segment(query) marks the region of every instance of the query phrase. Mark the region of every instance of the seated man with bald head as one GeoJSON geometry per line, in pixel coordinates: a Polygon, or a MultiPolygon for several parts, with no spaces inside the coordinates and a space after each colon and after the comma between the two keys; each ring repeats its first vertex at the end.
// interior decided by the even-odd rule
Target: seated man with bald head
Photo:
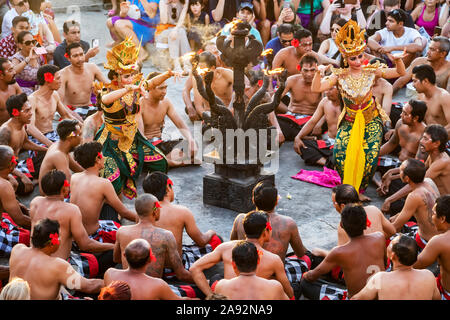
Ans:
{"type": "Polygon", "coordinates": [[[147,275],[146,272],[150,265],[155,264],[157,260],[153,254],[151,247],[147,240],[143,239],[134,239],[126,247],[124,251],[124,257],[128,265],[128,269],[122,270],[112,268],[108,269],[104,276],[105,284],[108,285],[114,281],[123,281],[127,283],[131,290],[131,300],[180,300],[185,299],[190,300],[190,298],[182,298],[175,294],[170,287],[164,280],[147,275]]]}
{"type": "Polygon", "coordinates": [[[232,251],[232,265],[237,277],[230,279],[222,279],[216,284],[215,293],[224,295],[231,300],[289,300],[283,289],[283,286],[277,281],[263,278],[256,275],[256,270],[260,260],[258,249],[253,243],[246,241],[237,242],[232,251]]]}

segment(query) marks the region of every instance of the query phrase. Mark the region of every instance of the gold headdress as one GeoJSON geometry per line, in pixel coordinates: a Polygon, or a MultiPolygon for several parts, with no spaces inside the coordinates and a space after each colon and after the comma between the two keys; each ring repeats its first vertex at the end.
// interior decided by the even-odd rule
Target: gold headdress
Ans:
{"type": "Polygon", "coordinates": [[[107,61],[104,65],[104,68],[107,69],[113,70],[120,74],[133,70],[138,70],[138,66],[137,61],[141,45],[137,48],[131,38],[127,38],[119,44],[112,48],[106,55],[107,61]]]}
{"type": "Polygon", "coordinates": [[[343,56],[349,56],[356,55],[363,52],[366,46],[366,42],[364,37],[365,29],[361,30],[357,22],[350,19],[339,31],[336,36],[335,42],[339,50],[343,56]]]}

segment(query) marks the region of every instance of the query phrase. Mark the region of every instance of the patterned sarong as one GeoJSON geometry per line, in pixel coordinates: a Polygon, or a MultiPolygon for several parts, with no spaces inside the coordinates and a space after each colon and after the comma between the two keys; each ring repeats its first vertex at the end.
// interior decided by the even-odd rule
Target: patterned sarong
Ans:
{"type": "Polygon", "coordinates": [[[337,284],[325,281],[319,278],[316,282],[311,282],[304,280],[301,281],[301,288],[303,296],[311,300],[348,300],[348,292],[346,288],[337,284]]]}
{"type": "Polygon", "coordinates": [[[13,247],[18,243],[22,243],[28,246],[30,245],[30,231],[19,227],[7,213],[2,213],[1,217],[0,228],[0,256],[9,256],[13,247]]]}
{"type": "Polygon", "coordinates": [[[71,266],[82,276],[86,278],[93,278],[97,275],[99,270],[99,266],[98,262],[96,258],[93,254],[87,253],[83,253],[71,251],[70,255],[67,261],[68,261],[71,266]]]}
{"type": "MultiPolygon", "coordinates": [[[[209,243],[204,247],[200,247],[196,245],[182,245],[182,257],[181,255],[183,265],[186,270],[189,270],[192,264],[203,256],[213,251],[217,246],[223,242],[223,239],[216,235],[214,235],[211,239],[209,243]]],[[[163,276],[164,279],[174,279],[175,275],[174,271],[170,268],[165,268],[163,276]]]]}
{"type": "Polygon", "coordinates": [[[450,300],[450,293],[443,288],[441,280],[441,276],[439,273],[439,275],[436,279],[438,289],[441,294],[441,300],[450,300]]]}
{"type": "Polygon", "coordinates": [[[303,274],[311,269],[311,262],[310,258],[306,255],[300,258],[293,254],[289,254],[285,259],[285,269],[286,275],[290,283],[300,282],[303,274]]]}
{"type": "Polygon", "coordinates": [[[181,285],[179,284],[169,284],[169,286],[174,293],[179,296],[182,297],[197,298],[204,299],[205,297],[204,293],[195,285],[189,284],[190,285],[186,284],[181,285]]]}
{"type": "MultiPolygon", "coordinates": [[[[54,130],[43,134],[43,135],[48,139],[53,142],[55,142],[59,140],[60,139],[59,136],[55,130],[54,130]]],[[[41,146],[45,146],[46,148],[46,145],[42,143],[38,140],[32,136],[28,136],[29,140],[41,146]]],[[[37,156],[39,154],[43,154],[38,152],[29,150],[28,153],[31,158],[33,158],[37,156]]]]}
{"type": "Polygon", "coordinates": [[[85,106],[76,107],[69,105],[66,106],[71,110],[75,112],[84,120],[89,116],[95,113],[98,109],[94,105],[90,104],[91,105],[85,106]]]}
{"type": "Polygon", "coordinates": [[[16,169],[23,173],[24,174],[29,178],[34,179],[32,178],[37,179],[39,175],[39,170],[42,163],[43,157],[29,157],[29,158],[22,160],[19,161],[16,167],[16,169]]]}
{"type": "Polygon", "coordinates": [[[110,220],[99,220],[99,227],[97,231],[93,234],[88,236],[91,238],[102,243],[112,243],[114,244],[116,240],[116,233],[118,229],[122,226],[118,223],[114,221],[110,220]]]}
{"type": "MultiPolygon", "coordinates": [[[[365,163],[360,186],[359,191],[365,190],[369,184],[377,168],[378,156],[381,144],[383,131],[381,118],[378,116],[365,125],[363,147],[365,158],[365,163]]],[[[337,170],[342,180],[344,176],[344,167],[346,156],[347,146],[349,142],[351,132],[353,127],[353,123],[344,119],[340,124],[335,142],[333,155],[336,167],[337,170]]]]}

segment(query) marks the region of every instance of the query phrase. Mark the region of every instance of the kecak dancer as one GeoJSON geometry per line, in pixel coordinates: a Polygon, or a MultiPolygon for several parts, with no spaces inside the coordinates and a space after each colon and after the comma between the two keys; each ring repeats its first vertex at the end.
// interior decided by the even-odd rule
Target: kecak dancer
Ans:
{"type": "Polygon", "coordinates": [[[365,29],[361,31],[356,21],[350,20],[340,29],[337,35],[335,41],[343,57],[341,68],[331,68],[332,74],[321,80],[321,72],[325,71],[319,67],[313,79],[312,92],[324,92],[337,84],[343,103],[343,109],[338,121],[338,129],[334,151],[334,159],[338,173],[341,177],[342,183],[352,185],[360,192],[360,199],[364,201],[371,199],[361,194],[366,189],[376,170],[379,152],[382,140],[383,128],[383,123],[389,120],[378,101],[373,96],[373,87],[379,77],[387,79],[396,78],[405,74],[405,67],[402,59],[406,52],[390,56],[395,63],[396,68],[389,68],[378,61],[370,64],[364,53],[366,42],[364,38],[365,29]]]}
{"type": "Polygon", "coordinates": [[[95,139],[104,145],[102,152],[105,159],[105,164],[103,176],[111,181],[117,194],[123,193],[126,197],[131,199],[137,196],[137,191],[135,182],[144,167],[149,171],[158,171],[167,172],[168,166],[167,161],[162,152],[148,141],[139,131],[136,116],[140,111],[139,100],[141,96],[146,94],[145,89],[150,90],[159,85],[174,74],[170,71],[166,72],[148,81],[144,79],[142,73],[138,72],[137,60],[140,48],[135,45],[131,39],[126,39],[107,52],[107,62],[104,67],[117,75],[117,81],[112,81],[111,84],[96,83],[95,88],[100,89],[98,97],[101,101],[104,115],[104,123],[96,134],[95,139]]]}

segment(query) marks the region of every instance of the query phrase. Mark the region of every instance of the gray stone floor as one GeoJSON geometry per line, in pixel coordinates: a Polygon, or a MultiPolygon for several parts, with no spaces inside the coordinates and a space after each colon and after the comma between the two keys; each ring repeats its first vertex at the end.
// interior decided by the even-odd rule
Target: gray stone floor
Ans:
{"type": "MultiPolygon", "coordinates": [[[[280,166],[276,176],[276,184],[282,198],[277,208],[279,213],[292,217],[297,223],[303,241],[308,250],[317,247],[330,249],[337,243],[337,236],[336,227],[339,221],[339,215],[335,211],[331,202],[331,189],[321,187],[290,178],[302,169],[313,170],[322,170],[319,168],[306,166],[303,161],[293,150],[293,142],[286,142],[280,149],[280,166]],[[291,194],[291,199],[286,198],[287,194],[291,194]]],[[[174,183],[175,202],[189,207],[194,214],[197,223],[201,231],[213,229],[226,240],[228,240],[234,219],[238,212],[203,204],[202,198],[203,192],[203,176],[213,171],[212,164],[204,163],[200,166],[190,166],[170,170],[169,174],[174,183]]],[[[100,54],[90,61],[99,65],[102,70],[106,52],[105,44],[111,41],[106,25],[106,10],[94,11],[80,12],[81,28],[82,39],[90,43],[93,38],[100,38],[100,54]]],[[[171,99],[177,111],[192,130],[193,126],[184,112],[184,105],[181,94],[185,79],[175,83],[173,79],[169,79],[167,96],[171,99]]],[[[366,194],[373,199],[372,204],[380,207],[383,201],[377,195],[374,187],[370,186],[366,194]]],[[[62,32],[62,25],[65,20],[75,18],[73,14],[57,14],[55,21],[62,32]]],[[[178,135],[177,129],[168,119],[163,133],[174,137],[178,135]]],[[[143,69],[144,75],[156,69],[146,62],[143,69]]],[[[39,192],[35,190],[34,194],[22,200],[27,204],[39,192]]],[[[127,207],[134,208],[133,201],[125,200],[127,207]]],[[[403,94],[395,98],[396,101],[406,101],[403,94]]],[[[141,184],[143,177],[141,176],[138,182],[138,190],[142,192],[141,184]]],[[[185,235],[185,243],[191,243],[190,239],[185,235]]]]}

